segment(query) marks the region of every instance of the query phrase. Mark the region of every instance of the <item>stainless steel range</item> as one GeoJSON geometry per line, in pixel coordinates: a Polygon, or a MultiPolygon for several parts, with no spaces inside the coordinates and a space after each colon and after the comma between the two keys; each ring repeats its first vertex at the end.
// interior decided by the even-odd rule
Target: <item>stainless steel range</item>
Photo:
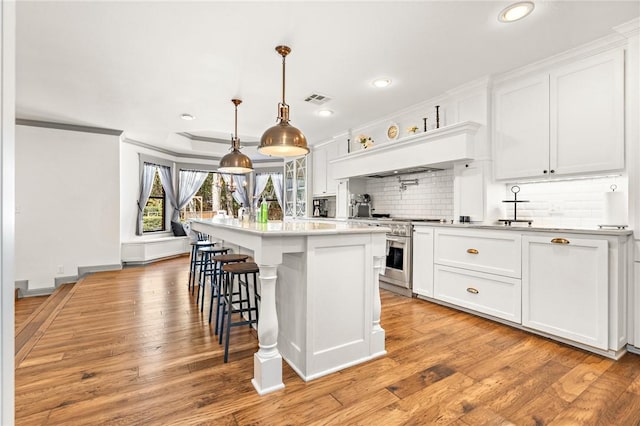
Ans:
{"type": "Polygon", "coordinates": [[[392,230],[386,234],[387,253],[386,260],[386,266],[383,273],[379,276],[380,282],[380,287],[408,297],[412,297],[412,243],[413,225],[408,221],[381,221],[392,230]]]}
{"type": "Polygon", "coordinates": [[[386,265],[383,272],[380,276],[380,288],[382,288],[408,297],[412,297],[412,254],[413,222],[443,222],[439,219],[407,219],[380,217],[366,221],[369,225],[378,226],[384,226],[391,229],[386,235],[387,243],[386,265]]]}

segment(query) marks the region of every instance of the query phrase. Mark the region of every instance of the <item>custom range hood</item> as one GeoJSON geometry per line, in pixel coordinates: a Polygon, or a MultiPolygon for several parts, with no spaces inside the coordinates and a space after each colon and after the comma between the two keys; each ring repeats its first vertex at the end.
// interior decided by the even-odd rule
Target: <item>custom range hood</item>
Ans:
{"type": "Polygon", "coordinates": [[[341,179],[353,177],[383,177],[425,171],[432,171],[451,167],[457,162],[473,160],[475,153],[474,140],[477,132],[481,125],[470,121],[466,121],[404,138],[400,140],[387,142],[368,149],[353,152],[330,161],[330,165],[334,179],[341,179]]]}
{"type": "Polygon", "coordinates": [[[397,176],[416,173],[422,173],[440,171],[444,169],[440,168],[437,168],[429,166],[419,166],[417,167],[413,167],[402,169],[396,169],[389,171],[376,173],[368,175],[365,177],[376,178],[382,178],[392,176],[397,176]]]}

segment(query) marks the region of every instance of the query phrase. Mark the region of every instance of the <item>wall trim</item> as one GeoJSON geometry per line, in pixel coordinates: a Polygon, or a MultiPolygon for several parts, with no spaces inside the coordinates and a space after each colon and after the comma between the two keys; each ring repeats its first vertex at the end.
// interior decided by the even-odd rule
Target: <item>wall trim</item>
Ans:
{"type": "Polygon", "coordinates": [[[16,118],[15,123],[17,125],[55,129],[88,133],[100,134],[118,136],[123,134],[122,130],[111,129],[98,127],[86,126],[62,123],[27,119],[16,118]]]}
{"type": "MultiPolygon", "coordinates": [[[[226,139],[200,136],[191,134],[187,132],[179,132],[177,134],[191,140],[205,142],[217,143],[221,144],[230,145],[230,140],[226,139]]],[[[257,146],[261,145],[259,141],[251,141],[249,142],[241,142],[241,146],[246,147],[253,146],[257,146]]]]}
{"type": "Polygon", "coordinates": [[[101,265],[85,266],[78,266],[78,279],[83,277],[88,274],[98,272],[113,271],[122,269],[122,263],[116,264],[101,265]]]}
{"type": "Polygon", "coordinates": [[[18,298],[48,295],[52,294],[55,289],[62,285],[66,284],[75,283],[86,275],[97,272],[120,270],[122,269],[122,264],[113,264],[111,265],[96,265],[92,266],[78,267],[78,275],[63,276],[54,278],[54,286],[34,289],[29,289],[29,280],[21,280],[15,281],[15,289],[18,289],[18,298]]]}
{"type": "Polygon", "coordinates": [[[189,154],[185,154],[177,152],[164,148],[155,146],[125,137],[122,140],[122,142],[126,143],[143,148],[180,158],[200,159],[207,160],[215,160],[219,161],[221,157],[215,156],[199,155],[189,154]]]}

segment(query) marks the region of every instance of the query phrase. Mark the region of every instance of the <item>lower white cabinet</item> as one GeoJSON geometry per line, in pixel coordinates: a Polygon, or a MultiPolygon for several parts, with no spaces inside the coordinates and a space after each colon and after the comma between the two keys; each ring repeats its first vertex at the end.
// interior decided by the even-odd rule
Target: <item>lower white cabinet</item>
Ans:
{"type": "Polygon", "coordinates": [[[429,297],[433,297],[434,281],[434,228],[426,226],[415,226],[413,237],[413,269],[412,274],[413,292],[419,295],[429,297]]]}
{"type": "MultiPolygon", "coordinates": [[[[555,231],[513,227],[503,230],[496,227],[433,226],[433,235],[428,234],[427,226],[413,238],[417,253],[424,253],[414,258],[414,293],[438,302],[509,322],[512,326],[543,335],[615,359],[623,355],[632,337],[627,329],[631,294],[628,289],[628,279],[632,274],[631,260],[633,249],[629,231],[599,231],[587,232],[580,230],[559,234],[555,231]],[[433,237],[433,249],[431,257],[427,255],[430,244],[429,237],[433,237]],[[433,269],[424,264],[433,258],[433,269]]],[[[636,337],[636,346],[640,347],[640,337],[636,337]]]]}
{"type": "Polygon", "coordinates": [[[521,320],[521,259],[520,255],[521,237],[517,232],[459,228],[438,228],[435,232],[435,247],[434,298],[449,303],[519,324],[521,320]]]}
{"type": "Polygon", "coordinates": [[[434,298],[496,317],[517,323],[521,322],[521,281],[517,279],[458,268],[436,265],[435,272],[434,298]]]}
{"type": "Polygon", "coordinates": [[[609,305],[608,291],[609,287],[608,274],[608,245],[606,240],[550,237],[551,236],[523,236],[522,319],[523,326],[605,350],[609,348],[608,331],[609,305]]]}

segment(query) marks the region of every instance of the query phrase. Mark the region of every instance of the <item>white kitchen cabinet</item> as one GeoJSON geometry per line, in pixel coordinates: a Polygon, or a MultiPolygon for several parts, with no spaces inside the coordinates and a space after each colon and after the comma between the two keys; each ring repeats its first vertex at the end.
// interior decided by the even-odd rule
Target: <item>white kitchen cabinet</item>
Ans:
{"type": "Polygon", "coordinates": [[[442,265],[472,270],[515,278],[521,278],[521,258],[520,254],[521,238],[519,234],[508,231],[491,231],[474,229],[446,228],[438,228],[435,233],[435,263],[442,265]]]}
{"type": "Polygon", "coordinates": [[[308,206],[307,173],[307,157],[298,157],[296,158],[286,159],[284,163],[284,200],[285,206],[284,217],[303,217],[308,216],[308,206]]]}
{"type": "Polygon", "coordinates": [[[349,179],[340,179],[336,181],[337,188],[336,193],[336,218],[347,218],[352,215],[351,208],[351,194],[361,194],[365,192],[366,182],[364,179],[354,178],[349,179]]]}
{"type": "Polygon", "coordinates": [[[520,80],[499,86],[494,91],[494,163],[496,179],[520,178],[538,176],[549,170],[549,78],[546,74],[520,80]]]}
{"type": "Polygon", "coordinates": [[[436,264],[434,273],[435,277],[434,295],[436,299],[516,323],[521,323],[521,280],[517,279],[458,268],[454,268],[436,264]]]}
{"type": "Polygon", "coordinates": [[[595,55],[554,69],[549,72],[524,79],[497,85],[494,91],[494,170],[496,179],[512,179],[589,173],[624,169],[624,51],[619,49],[595,55]]]}
{"type": "Polygon", "coordinates": [[[502,216],[500,207],[504,198],[504,184],[493,182],[491,171],[492,163],[488,160],[474,161],[454,164],[454,213],[453,217],[457,219],[460,216],[469,216],[471,222],[481,222],[489,220],[494,220],[502,216]]]}
{"type": "Polygon", "coordinates": [[[475,229],[453,228],[437,228],[435,232],[434,245],[434,282],[433,297],[438,300],[516,323],[521,322],[521,310],[520,306],[521,296],[521,236],[517,233],[506,231],[491,231],[475,229]]]}
{"type": "Polygon", "coordinates": [[[347,144],[340,141],[334,141],[329,143],[319,146],[313,150],[312,156],[313,174],[313,183],[312,188],[313,195],[319,197],[336,195],[337,187],[337,183],[333,173],[333,168],[329,161],[347,153],[347,144]]]}
{"type": "Polygon", "coordinates": [[[313,196],[318,196],[325,195],[327,192],[327,151],[326,145],[326,147],[314,148],[312,154],[312,190],[313,196]]]}
{"type": "Polygon", "coordinates": [[[572,237],[553,237],[545,236],[523,236],[522,321],[523,326],[605,350],[609,348],[608,329],[609,315],[608,245],[606,240],[585,239],[572,237]]]}
{"type": "Polygon", "coordinates": [[[349,179],[341,179],[337,181],[336,200],[336,218],[349,218],[349,179]]]}
{"type": "Polygon", "coordinates": [[[431,225],[434,229],[433,258],[433,296],[415,293],[433,301],[509,322],[512,326],[542,335],[615,359],[622,355],[629,340],[628,313],[633,304],[629,299],[634,295],[628,291],[629,278],[632,273],[630,265],[633,249],[629,231],[579,230],[558,235],[555,231],[513,227],[504,230],[496,226],[445,226],[431,225]],[[553,243],[554,238],[562,238],[568,241],[557,240],[553,243]]]}
{"type": "Polygon", "coordinates": [[[415,226],[413,233],[413,269],[412,274],[413,292],[422,296],[433,297],[434,257],[434,228],[427,226],[415,226]]]}

